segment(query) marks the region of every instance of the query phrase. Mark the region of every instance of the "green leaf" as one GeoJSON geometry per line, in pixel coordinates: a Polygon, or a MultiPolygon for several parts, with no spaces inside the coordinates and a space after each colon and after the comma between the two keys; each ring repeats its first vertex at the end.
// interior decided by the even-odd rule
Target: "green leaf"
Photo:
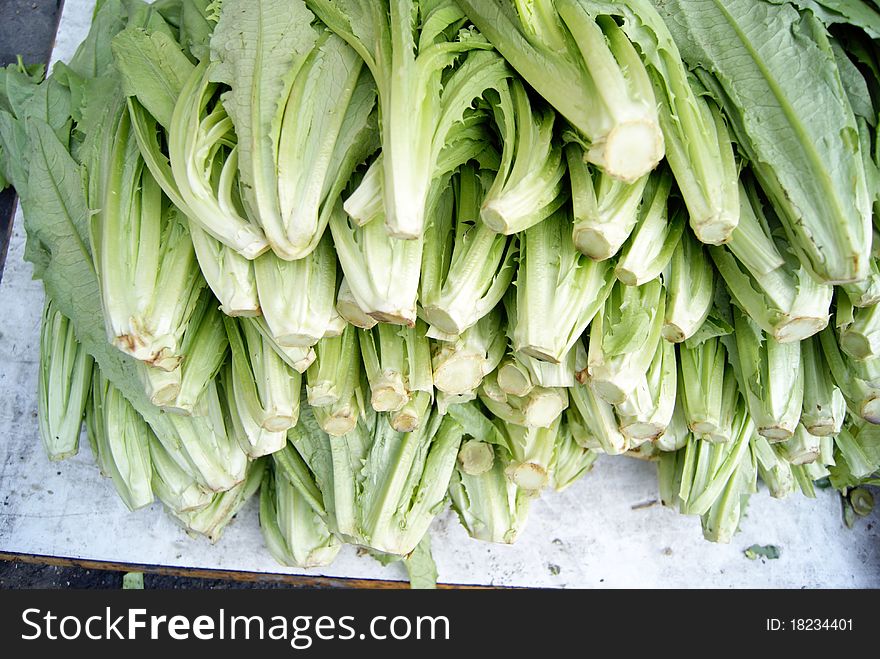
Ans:
{"type": "Polygon", "coordinates": [[[0,68],[0,109],[8,111],[17,116],[21,116],[23,108],[34,94],[37,84],[42,80],[44,67],[40,65],[32,74],[20,64],[11,64],[4,68],[0,68]]]}
{"type": "Polygon", "coordinates": [[[312,51],[319,31],[311,25],[314,17],[301,0],[224,0],[211,41],[212,60],[215,64],[210,79],[229,85],[231,89],[222,96],[224,107],[233,121],[238,139],[239,168],[245,205],[262,226],[281,225],[280,208],[277,192],[277,152],[284,110],[297,72],[312,51]]]}
{"type": "Polygon", "coordinates": [[[28,180],[28,168],[27,163],[29,155],[29,146],[24,124],[8,112],[0,109],[0,170],[6,180],[14,186],[20,196],[25,196],[28,180]]]}
{"type": "Polygon", "coordinates": [[[76,53],[69,63],[69,68],[83,78],[91,78],[103,76],[112,65],[111,41],[115,35],[124,29],[128,15],[127,8],[122,0],[107,0],[97,6],[88,35],[78,48],[76,53]]]}
{"type": "Polygon", "coordinates": [[[404,565],[408,573],[410,580],[410,585],[412,589],[436,589],[438,575],[436,565],[431,554],[430,537],[427,533],[413,551],[404,561],[404,565]]]}
{"type": "Polygon", "coordinates": [[[122,586],[123,590],[127,590],[131,589],[140,590],[144,590],[144,574],[141,572],[130,572],[123,575],[123,579],[122,586]]]}
{"type": "Polygon", "coordinates": [[[112,41],[112,50],[116,67],[122,75],[123,89],[128,96],[136,96],[140,102],[156,119],[164,127],[170,126],[174,105],[194,67],[171,37],[161,32],[148,33],[144,30],[129,28],[119,33],[112,41]]]}
{"type": "Polygon", "coordinates": [[[214,25],[208,18],[209,9],[212,4],[212,0],[184,0],[181,7],[180,38],[181,45],[185,45],[191,54],[200,61],[209,58],[209,44],[214,25]]]}
{"type": "Polygon", "coordinates": [[[800,14],[790,5],[777,6],[751,0],[668,0],[658,6],[675,38],[683,58],[723,108],[739,144],[779,214],[788,237],[801,262],[822,281],[841,283],[863,279],[869,271],[871,208],[856,124],[824,26],[809,12],[800,14]]]}
{"type": "Polygon", "coordinates": [[[781,554],[781,549],[775,545],[762,545],[754,544],[745,550],[744,549],[744,554],[748,559],[753,560],[760,558],[764,558],[770,560],[778,559],[781,554]]]}
{"type": "Polygon", "coordinates": [[[147,400],[134,362],[108,343],[101,305],[100,292],[89,249],[87,225],[89,215],[80,169],[48,124],[38,119],[31,119],[28,129],[30,147],[30,180],[40,184],[28,186],[28,193],[22,197],[25,228],[28,234],[28,258],[34,259],[48,294],[57,305],[59,310],[73,322],[77,338],[88,353],[94,357],[102,372],[154,428],[163,427],[160,411],[147,400]]]}

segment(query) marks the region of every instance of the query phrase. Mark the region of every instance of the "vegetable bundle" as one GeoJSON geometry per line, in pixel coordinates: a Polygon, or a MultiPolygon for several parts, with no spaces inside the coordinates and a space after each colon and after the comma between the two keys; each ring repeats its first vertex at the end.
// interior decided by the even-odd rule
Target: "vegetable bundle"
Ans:
{"type": "Polygon", "coordinates": [[[288,565],[326,566],[347,542],[396,558],[413,554],[437,514],[450,502],[471,537],[510,544],[524,528],[532,501],[549,487],[561,491],[589,471],[601,453],[656,461],[663,503],[700,518],[707,539],[728,542],[760,477],[774,496],[814,495],[815,481],[827,478],[841,491],[876,482],[880,461],[880,153],[876,136],[880,103],[880,10],[867,1],[845,16],[819,2],[768,0],[189,0],[104,0],[98,3],[89,35],[69,64],[58,63],[50,76],[20,63],[0,71],[0,183],[15,186],[24,210],[28,257],[46,288],[39,385],[40,433],[51,460],[76,454],[83,419],[97,464],[132,510],[159,500],[186,528],[216,539],[239,508],[259,490],[261,527],[272,556],[288,565]]]}

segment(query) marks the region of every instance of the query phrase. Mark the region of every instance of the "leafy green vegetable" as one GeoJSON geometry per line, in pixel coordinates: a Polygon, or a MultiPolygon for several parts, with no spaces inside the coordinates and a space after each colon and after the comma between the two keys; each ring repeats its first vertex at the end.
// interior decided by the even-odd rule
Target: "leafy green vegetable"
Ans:
{"type": "Polygon", "coordinates": [[[738,141],[765,191],[777,208],[789,239],[801,262],[824,282],[844,283],[863,279],[869,271],[871,209],[856,122],[841,80],[826,32],[812,12],[799,13],[792,6],[737,0],[726,1],[723,5],[712,0],[670,0],[659,6],[689,66],[723,107],[738,141]]]}
{"type": "MultiPolygon", "coordinates": [[[[283,565],[308,568],[325,566],[332,563],[342,546],[338,538],[330,532],[325,521],[287,476],[286,461],[275,460],[273,469],[266,469],[260,489],[260,525],[267,547],[274,558],[283,565]]],[[[287,456],[302,461],[294,451],[287,456]]]]}
{"type": "Polygon", "coordinates": [[[395,432],[384,415],[367,412],[353,431],[341,437],[332,438],[319,428],[310,409],[304,408],[299,422],[289,433],[290,440],[314,474],[314,478],[323,495],[332,529],[349,542],[365,545],[389,554],[408,555],[420,541],[444,500],[462,437],[462,428],[450,417],[441,417],[435,413],[417,431],[406,433],[395,432]]]}
{"type": "Polygon", "coordinates": [[[642,286],[632,287],[617,282],[590,327],[587,372],[592,386],[598,395],[611,404],[621,405],[632,395],[647,372],[656,354],[665,311],[665,295],[660,280],[654,280],[642,286]]]}
{"type": "Polygon", "coordinates": [[[628,182],[634,182],[653,169],[664,155],[664,141],[657,115],[657,105],[651,83],[635,49],[614,21],[591,13],[586,5],[578,0],[541,0],[512,3],[501,0],[457,0],[460,5],[474,23],[527,82],[531,85],[581,132],[587,144],[586,159],[604,169],[612,176],[628,182]]]}
{"type": "Polygon", "coordinates": [[[120,497],[129,509],[135,510],[151,504],[154,499],[151,483],[152,471],[149,447],[153,431],[122,395],[100,372],[96,371],[92,379],[93,392],[92,405],[87,412],[87,429],[96,460],[103,474],[111,479],[120,497]]]}
{"type": "Polygon", "coordinates": [[[615,255],[626,241],[638,221],[638,211],[648,176],[643,176],[633,183],[628,183],[615,179],[599,169],[590,168],[584,160],[584,149],[574,141],[564,148],[571,187],[572,207],[574,223],[572,239],[576,248],[584,254],[596,260],[608,259],[615,255]]]}
{"type": "Polygon", "coordinates": [[[664,5],[644,0],[578,0],[591,14],[612,16],[622,21],[621,29],[640,51],[652,83],[659,108],[659,118],[665,139],[667,159],[689,212],[691,229],[703,243],[720,244],[727,241],[738,222],[736,187],[737,170],[731,141],[726,123],[715,104],[705,98],[699,85],[695,85],[685,68],[676,42],[670,32],[673,26],[658,13],[664,5]]]}
{"type": "Polygon", "coordinates": [[[606,300],[612,288],[614,278],[608,262],[595,262],[575,250],[572,240],[569,214],[561,209],[551,217],[525,231],[520,238],[520,263],[515,284],[515,307],[508,312],[513,350],[553,363],[559,363],[572,348],[606,300]]]}
{"type": "Polygon", "coordinates": [[[419,301],[423,318],[437,331],[453,335],[460,334],[475,324],[498,304],[511,283],[515,273],[515,261],[518,253],[516,241],[497,234],[480,219],[480,203],[486,193],[480,173],[466,164],[453,180],[455,213],[437,212],[426,229],[419,287],[419,301]]]}
{"type": "Polygon", "coordinates": [[[452,1],[420,2],[413,0],[389,0],[378,3],[371,0],[308,0],[308,5],[328,27],[348,42],[365,61],[376,82],[380,107],[385,223],[391,236],[404,239],[419,239],[423,233],[429,206],[429,192],[441,152],[468,108],[489,89],[496,89],[510,74],[504,60],[491,50],[490,44],[474,30],[464,29],[465,18],[452,1]],[[446,76],[446,69],[454,65],[454,69],[446,76]]]}
{"type": "Polygon", "coordinates": [[[40,338],[40,370],[38,384],[38,413],[40,436],[47,454],[51,460],[60,460],[77,454],[84,413],[88,400],[93,367],[93,360],[77,341],[72,323],[58,311],[54,303],[49,298],[44,307],[40,338]]]}
{"type": "Polygon", "coordinates": [[[340,336],[324,338],[315,347],[317,355],[315,361],[306,372],[307,380],[306,392],[308,401],[321,428],[332,436],[342,436],[355,428],[358,416],[365,410],[361,383],[362,371],[357,330],[352,325],[348,325],[340,336]]]}
{"type": "Polygon", "coordinates": [[[499,88],[499,102],[493,108],[503,147],[499,170],[482,203],[480,215],[487,227],[501,234],[508,235],[522,231],[545,219],[558,209],[567,199],[562,194],[562,180],[565,170],[560,146],[553,141],[555,113],[549,108],[534,108],[524,87],[517,79],[499,88]]]}

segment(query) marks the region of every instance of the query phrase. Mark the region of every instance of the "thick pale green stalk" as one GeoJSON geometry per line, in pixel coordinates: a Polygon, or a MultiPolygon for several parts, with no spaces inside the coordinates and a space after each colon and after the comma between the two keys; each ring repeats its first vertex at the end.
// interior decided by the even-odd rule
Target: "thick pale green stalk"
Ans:
{"type": "MultiPolygon", "coordinates": [[[[253,263],[231,247],[219,241],[187,216],[187,224],[199,267],[208,285],[220,302],[222,312],[232,316],[253,316],[260,313],[253,267],[253,263]]],[[[167,196],[178,209],[185,209],[186,214],[192,212],[185,201],[172,171],[168,157],[163,153],[158,138],[159,131],[156,122],[133,97],[128,103],[133,132],[146,165],[167,196]]],[[[217,151],[214,157],[219,163],[223,155],[222,151],[217,151]]]]}
{"type": "Polygon", "coordinates": [[[820,437],[810,434],[802,424],[797,427],[793,436],[784,442],[780,443],[781,452],[784,458],[792,465],[802,465],[812,463],[816,461],[820,458],[821,448],[820,437]]]}
{"type": "Polygon", "coordinates": [[[258,331],[281,358],[290,366],[299,373],[304,373],[316,359],[316,352],[314,346],[308,347],[287,347],[279,345],[275,340],[268,325],[263,317],[250,317],[240,318],[239,322],[243,324],[249,324],[258,331]]]}
{"type": "Polygon", "coordinates": [[[619,283],[614,286],[608,299],[591,324],[588,351],[588,366],[587,371],[591,385],[597,394],[611,404],[619,405],[627,401],[644,377],[655,355],[661,332],[665,311],[665,294],[660,280],[654,280],[642,286],[632,287],[619,283]]]}
{"type": "Polygon", "coordinates": [[[833,380],[842,393],[854,413],[870,423],[880,424],[880,378],[875,379],[870,373],[865,372],[871,362],[859,364],[841,351],[834,332],[832,328],[826,328],[819,336],[822,350],[833,380]]]}
{"type": "Polygon", "coordinates": [[[772,442],[788,440],[794,434],[800,418],[803,401],[804,383],[804,374],[799,343],[782,343],[763,333],[756,323],[734,308],[735,324],[735,354],[731,355],[741,389],[745,397],[758,433],[772,442]]]}
{"type": "Polygon", "coordinates": [[[560,492],[566,489],[589,472],[598,458],[600,452],[585,448],[576,441],[566,423],[561,423],[558,433],[551,470],[551,484],[554,490],[560,492]]]}
{"type": "Polygon", "coordinates": [[[221,400],[216,381],[211,381],[204,395],[206,414],[202,416],[165,415],[159,418],[153,428],[162,444],[175,459],[184,461],[180,466],[193,475],[205,489],[215,492],[230,490],[245,479],[248,462],[248,456],[242,449],[236,436],[224,404],[221,400]]]}
{"type": "Polygon", "coordinates": [[[547,427],[530,427],[504,422],[504,433],[507,439],[507,445],[511,455],[511,461],[505,468],[505,475],[521,489],[533,496],[538,496],[544,488],[550,484],[551,474],[561,420],[559,416],[547,427]]]}
{"type": "Polygon", "coordinates": [[[179,512],[171,510],[172,515],[188,530],[203,535],[213,543],[219,540],[224,529],[247,502],[257,491],[262,481],[264,471],[266,467],[266,460],[262,459],[248,463],[247,469],[242,481],[227,491],[216,493],[209,504],[196,510],[179,512]]]}
{"type": "Polygon", "coordinates": [[[352,172],[376,147],[375,119],[371,112],[375,104],[375,85],[357,53],[338,36],[324,30],[294,80],[281,121],[277,161],[277,189],[281,224],[265,230],[275,253],[286,259],[304,258],[316,247],[326,227],[333,207],[352,172]]]}
{"type": "Polygon", "coordinates": [[[812,337],[801,343],[804,373],[804,396],[801,421],[808,432],[817,436],[825,436],[836,435],[842,427],[847,411],[844,395],[834,382],[834,374],[824,356],[819,337],[812,337]]]}
{"type": "Polygon", "coordinates": [[[371,406],[377,411],[399,411],[418,392],[433,393],[433,379],[430,344],[425,334],[427,327],[421,320],[412,328],[395,326],[382,323],[371,330],[359,330],[358,335],[365,374],[371,390],[371,406]]]}
{"type": "Polygon", "coordinates": [[[218,241],[194,223],[190,223],[190,233],[199,267],[212,291],[220,303],[220,309],[224,314],[234,317],[255,317],[261,315],[254,265],[253,261],[247,259],[231,248],[218,241]]]}
{"type": "Polygon", "coordinates": [[[757,461],[751,453],[744,457],[739,467],[729,481],[721,496],[701,518],[704,538],[712,542],[729,544],[738,530],[741,519],[745,512],[749,496],[757,491],[757,461]]]}
{"type": "Polygon", "coordinates": [[[153,433],[149,426],[114,386],[96,368],[92,377],[92,403],[86,414],[92,417],[86,424],[92,446],[97,449],[95,457],[102,473],[111,479],[121,499],[130,510],[135,510],[151,504],[154,499],[151,483],[152,469],[150,454],[150,443],[153,439],[153,433]]]}
{"type": "Polygon", "coordinates": [[[669,195],[672,179],[668,173],[664,172],[649,178],[635,230],[624,247],[615,267],[615,274],[619,280],[628,285],[635,286],[642,285],[658,277],[671,260],[674,251],[681,241],[685,223],[683,210],[677,209],[670,212],[668,208],[669,195]]]}
{"type": "Polygon", "coordinates": [[[396,555],[407,555],[418,544],[434,517],[441,509],[455,464],[463,434],[461,427],[449,416],[441,418],[436,412],[416,432],[402,433],[393,430],[385,415],[368,411],[353,431],[341,437],[332,438],[318,428],[309,408],[304,408],[300,423],[289,432],[289,439],[314,473],[326,505],[331,529],[347,541],[396,555]]]}
{"type": "Polygon", "coordinates": [[[184,336],[182,347],[184,358],[179,368],[180,374],[179,390],[173,402],[168,406],[169,411],[177,411],[187,414],[199,414],[203,410],[202,397],[210,381],[215,378],[226,358],[229,344],[223,320],[223,315],[217,308],[217,301],[207,290],[202,297],[184,336]]]}
{"type": "Polygon", "coordinates": [[[351,325],[363,329],[370,329],[378,323],[376,319],[370,316],[360,307],[349,286],[345,277],[343,277],[337,294],[336,305],[336,310],[339,315],[351,325]]]}
{"type": "MultiPolygon", "coordinates": [[[[544,387],[573,387],[577,382],[578,374],[587,367],[587,352],[582,342],[578,341],[574,346],[563,358],[558,364],[550,363],[522,353],[514,353],[513,357],[517,362],[528,374],[531,381],[536,385],[544,387]]],[[[504,390],[502,372],[499,368],[499,383],[504,390]]],[[[507,392],[516,394],[516,392],[507,392]]]]}
{"type": "MultiPolygon", "coordinates": [[[[460,522],[472,538],[486,542],[509,544],[514,543],[525,526],[528,516],[530,505],[534,498],[526,491],[520,488],[506,476],[504,463],[500,459],[495,461],[492,467],[488,472],[472,476],[459,467],[453,474],[449,489],[449,495],[460,522]]],[[[490,450],[499,451],[502,449],[490,447],[490,450]]]]}
{"type": "Polygon", "coordinates": [[[389,234],[402,239],[420,239],[430,215],[429,192],[443,147],[452,139],[454,128],[471,105],[489,89],[497,89],[511,73],[505,62],[480,35],[472,31],[457,31],[466,19],[452,2],[424,4],[409,0],[395,0],[379,5],[369,0],[309,0],[309,5],[325,24],[347,41],[364,59],[376,82],[379,100],[383,157],[384,215],[389,234]],[[454,64],[452,73],[443,71],[454,64]]]}
{"type": "Polygon", "coordinates": [[[698,437],[712,441],[728,441],[732,439],[730,426],[738,397],[736,380],[732,366],[728,366],[727,352],[719,337],[710,337],[703,341],[687,341],[680,346],[680,360],[679,395],[689,429],[698,437]]]}
{"type": "Polygon", "coordinates": [[[595,260],[605,260],[617,254],[635,227],[644,189],[649,175],[643,176],[631,184],[614,178],[602,170],[590,168],[585,161],[583,148],[574,141],[564,147],[571,188],[573,218],[572,239],[575,246],[580,252],[595,260]]]}
{"type": "Polygon", "coordinates": [[[93,359],[77,341],[72,323],[58,309],[48,297],[44,307],[40,338],[40,358],[38,388],[38,425],[41,439],[49,460],[61,460],[77,454],[84,413],[89,399],[93,365],[93,359]]]}
{"type": "Polygon", "coordinates": [[[172,407],[180,391],[182,370],[179,366],[171,371],[166,371],[142,362],[137,362],[137,370],[144,387],[144,391],[152,404],[158,407],[165,408],[172,407]]]}
{"type": "Polygon", "coordinates": [[[416,302],[424,239],[400,240],[388,235],[382,222],[378,218],[360,227],[343,210],[339,203],[331,216],[329,223],[337,256],[352,296],[359,308],[369,316],[381,322],[413,326],[416,318],[416,302]]]}
{"type": "Polygon", "coordinates": [[[763,208],[754,187],[740,185],[740,221],[727,246],[711,248],[712,258],[733,299],[761,328],[781,342],[797,342],[815,334],[827,325],[833,289],[830,285],[818,283],[790,252],[786,243],[781,242],[769,215],[770,209],[763,208]]]}
{"type": "Polygon", "coordinates": [[[253,458],[277,451],[286,443],[286,431],[296,423],[299,416],[301,375],[287,364],[283,360],[253,325],[226,318],[224,322],[231,352],[231,360],[224,373],[223,384],[229,403],[229,413],[244,451],[253,458]]]}
{"type": "Polygon", "coordinates": [[[880,469],[880,435],[877,428],[873,425],[856,422],[843,428],[835,439],[838,454],[851,476],[857,479],[867,478],[880,469]]]}
{"type": "Polygon", "coordinates": [[[651,170],[663,158],[664,142],[657,115],[657,105],[648,75],[634,47],[624,36],[614,21],[591,12],[578,0],[561,0],[552,4],[546,1],[509,3],[504,0],[457,0],[467,15],[529,84],[571,122],[590,144],[585,157],[615,177],[627,181],[635,181],[651,170]]]}
{"type": "Polygon", "coordinates": [[[417,391],[410,395],[410,398],[404,406],[390,414],[389,422],[393,429],[399,432],[414,432],[421,428],[430,416],[433,400],[433,394],[423,391],[417,391]]]}
{"type": "Polygon", "coordinates": [[[438,390],[435,396],[435,402],[438,412],[442,415],[446,415],[455,406],[477,400],[477,391],[472,391],[461,394],[449,394],[438,390]]]}
{"type": "MultiPolygon", "coordinates": [[[[323,139],[331,140],[343,118],[355,82],[347,80],[358,63],[338,39],[329,39],[301,0],[285,3],[228,0],[218,5],[218,21],[210,38],[211,64],[205,75],[209,81],[229,86],[220,98],[234,125],[238,144],[237,168],[240,176],[243,207],[253,222],[261,227],[276,254],[283,258],[302,258],[314,246],[311,222],[317,220],[300,218],[296,226],[291,226],[292,218],[283,213],[290,208],[283,203],[297,194],[295,179],[286,167],[282,170],[281,163],[295,163],[301,156],[314,168],[311,175],[321,178],[320,158],[309,157],[308,149],[318,147],[314,142],[323,139]],[[285,114],[288,103],[299,106],[299,118],[307,127],[311,119],[324,124],[315,127],[311,145],[299,124],[285,114]],[[327,70],[323,86],[304,104],[300,96],[312,75],[318,74],[325,66],[327,70]],[[321,116],[325,103],[338,103],[340,112],[321,116]],[[344,57],[341,62],[334,61],[334,56],[344,57]]],[[[314,201],[303,195],[298,198],[304,215],[313,210],[314,201]]]]}
{"type": "Polygon", "coordinates": [[[621,431],[633,442],[649,440],[655,440],[664,433],[671,422],[676,402],[677,370],[675,346],[665,341],[659,341],[652,362],[643,379],[636,387],[632,395],[617,408],[621,431]]]}
{"type": "Polygon", "coordinates": [[[266,468],[260,489],[260,525],[265,543],[272,556],[283,565],[306,568],[326,566],[332,563],[342,546],[338,538],[330,532],[326,522],[312,507],[306,497],[284,476],[282,471],[266,468]]]}
{"type": "Polygon", "coordinates": [[[714,103],[691,85],[693,81],[682,60],[678,45],[673,39],[667,23],[658,13],[660,6],[648,0],[569,0],[578,3],[593,15],[606,15],[620,20],[622,32],[634,43],[640,54],[652,84],[659,111],[659,123],[666,142],[666,156],[688,210],[692,230],[703,243],[718,244],[725,242],[737,223],[738,213],[736,191],[738,172],[732,143],[724,120],[714,103]]]}
{"type": "Polygon", "coordinates": [[[514,355],[510,355],[502,361],[497,370],[496,381],[498,386],[504,394],[519,397],[527,396],[537,384],[533,381],[531,373],[524,363],[518,359],[514,355]]]}
{"type": "Polygon", "coordinates": [[[447,213],[445,205],[437,210],[425,231],[425,242],[419,286],[419,301],[422,316],[430,326],[441,332],[458,335],[474,325],[500,302],[514,277],[517,252],[517,241],[497,234],[480,219],[480,208],[485,192],[480,173],[474,168],[465,164],[454,181],[454,213],[447,213]]]}
{"type": "Polygon", "coordinates": [[[262,313],[277,343],[286,347],[310,347],[326,335],[338,333],[344,324],[335,307],[336,279],[336,260],[329,236],[324,238],[308,256],[295,261],[284,261],[272,253],[265,254],[254,261],[256,281],[262,313]]]}
{"type": "Polygon", "coordinates": [[[880,354],[880,305],[861,308],[854,307],[846,294],[838,295],[835,320],[841,349],[852,358],[858,360],[876,359],[880,354]]]}
{"type": "Polygon", "coordinates": [[[713,267],[702,245],[691,236],[690,232],[683,232],[681,239],[673,254],[663,277],[667,295],[662,335],[665,340],[680,344],[695,335],[708,316],[714,299],[715,277],[713,267]]]}
{"type": "Polygon", "coordinates": [[[782,455],[784,443],[779,443],[772,445],[763,437],[758,436],[752,439],[753,451],[757,461],[758,473],[773,498],[784,498],[795,491],[798,485],[791,463],[782,455]]]}
{"type": "Polygon", "coordinates": [[[121,350],[139,360],[164,370],[174,370],[180,361],[180,341],[205,282],[197,266],[193,247],[181,213],[168,204],[159,185],[145,166],[132,130],[129,114],[120,103],[108,108],[99,127],[102,133],[95,141],[90,167],[89,204],[95,211],[91,218],[90,237],[92,252],[101,287],[101,294],[109,340],[121,350]]]}
{"type": "Polygon", "coordinates": [[[514,350],[551,363],[559,363],[573,347],[593,318],[601,308],[613,286],[613,275],[609,263],[593,261],[576,250],[572,242],[568,212],[561,210],[549,218],[525,231],[520,237],[520,263],[515,286],[516,290],[515,313],[508,312],[510,326],[508,330],[514,350]]]}
{"type": "Polygon", "coordinates": [[[505,473],[511,459],[510,453],[505,446],[503,436],[489,418],[485,416],[476,404],[465,404],[451,409],[450,413],[472,438],[465,441],[459,451],[457,464],[449,486],[449,495],[453,506],[462,524],[472,538],[488,542],[510,544],[514,542],[525,525],[533,496],[510,480],[505,473]]]}
{"type": "Polygon", "coordinates": [[[728,531],[735,530],[739,516],[739,497],[751,488],[741,489],[744,484],[740,479],[744,476],[747,484],[750,476],[753,484],[757,468],[749,446],[755,429],[744,405],[740,405],[734,424],[735,431],[733,441],[725,443],[709,442],[694,438],[677,455],[674,468],[677,473],[674,477],[675,489],[672,494],[682,513],[688,515],[709,515],[710,520],[714,518],[713,526],[723,530],[714,541],[724,542],[728,531]]]}
{"type": "Polygon", "coordinates": [[[667,90],[668,97],[661,104],[660,121],[667,139],[667,158],[687,207],[691,229],[701,242],[712,245],[719,245],[728,241],[738,225],[739,215],[736,186],[738,177],[732,141],[724,119],[715,103],[702,96],[695,95],[691,89],[691,79],[683,74],[683,68],[672,65],[667,69],[676,73],[667,90]]]}
{"type": "Polygon", "coordinates": [[[457,463],[457,468],[468,475],[475,476],[482,475],[491,470],[495,463],[495,455],[493,447],[491,443],[472,438],[463,442],[459,451],[457,463]]]}
{"type": "Polygon", "coordinates": [[[252,259],[267,250],[269,246],[262,229],[249,221],[234,199],[238,181],[240,147],[233,142],[229,147],[228,135],[233,132],[233,123],[221,102],[210,105],[218,86],[211,82],[212,68],[208,63],[203,63],[194,68],[182,89],[175,105],[171,123],[168,127],[168,150],[171,169],[187,216],[213,238],[230,247],[247,259],[252,259]]]}
{"type": "Polygon", "coordinates": [[[478,388],[484,377],[493,372],[504,356],[507,341],[502,326],[503,314],[497,309],[482,318],[473,326],[458,336],[432,340],[431,345],[431,355],[434,385],[439,392],[452,395],[462,395],[473,394],[478,388]]]}
{"type": "Polygon", "coordinates": [[[158,499],[168,508],[177,512],[197,510],[210,504],[213,494],[200,485],[196,479],[186,470],[180,466],[179,461],[174,459],[160,441],[154,436],[150,442],[149,447],[153,472],[151,481],[152,489],[158,499]]]}
{"type": "Polygon", "coordinates": [[[589,384],[573,386],[569,392],[571,403],[566,412],[567,425],[578,443],[586,448],[604,451],[607,455],[619,455],[630,449],[630,440],[620,430],[614,407],[598,396],[589,384]]]}
{"type": "Polygon", "coordinates": [[[341,336],[322,339],[315,347],[317,359],[306,372],[307,384],[306,388],[307,398],[322,429],[332,436],[341,436],[354,429],[359,415],[362,414],[364,404],[361,381],[361,359],[358,342],[357,330],[353,325],[348,325],[341,336]]]}
{"type": "Polygon", "coordinates": [[[656,448],[661,452],[674,452],[684,447],[691,438],[691,434],[686,420],[682,405],[677,401],[669,424],[666,429],[653,443],[656,448]]]}
{"type": "Polygon", "coordinates": [[[549,428],[555,425],[568,404],[568,394],[566,388],[547,388],[538,386],[533,387],[523,398],[507,394],[498,385],[496,373],[492,372],[484,378],[479,391],[479,398],[492,414],[508,423],[533,428],[549,428]]]}
{"type": "Polygon", "coordinates": [[[520,232],[545,219],[567,200],[563,192],[562,180],[566,169],[563,161],[561,148],[554,140],[555,113],[549,108],[534,108],[522,83],[515,79],[508,84],[499,88],[499,101],[493,108],[502,143],[501,166],[481,205],[480,216],[487,227],[500,234],[509,235],[520,232]]]}
{"type": "Polygon", "coordinates": [[[236,390],[231,366],[227,365],[221,372],[220,377],[219,393],[223,398],[222,402],[226,416],[226,422],[231,432],[249,459],[254,459],[275,453],[283,447],[287,440],[286,430],[270,430],[261,425],[258,419],[253,417],[247,408],[247,404],[242,404],[243,411],[239,409],[240,404],[236,397],[236,390]]]}

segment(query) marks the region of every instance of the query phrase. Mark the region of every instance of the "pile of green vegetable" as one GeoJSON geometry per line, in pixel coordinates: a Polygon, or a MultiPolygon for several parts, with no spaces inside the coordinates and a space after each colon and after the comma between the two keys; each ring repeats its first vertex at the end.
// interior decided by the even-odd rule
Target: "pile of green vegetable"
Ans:
{"type": "Polygon", "coordinates": [[[83,418],[97,463],[132,510],[159,500],[187,528],[214,538],[257,490],[266,546],[282,564],[326,566],[346,542],[393,556],[410,556],[448,502],[472,538],[513,543],[527,521],[531,501],[548,489],[562,490],[589,471],[601,453],[656,461],[663,503],[700,518],[706,539],[728,542],[760,477],[775,497],[813,493],[816,480],[856,493],[861,512],[880,465],[880,76],[880,5],[856,0],[219,0],[102,0],[77,55],[44,79],[42,70],[15,64],[0,72],[0,172],[20,195],[27,232],[27,256],[48,293],[41,340],[39,431],[52,460],[76,454],[83,418]]]}

